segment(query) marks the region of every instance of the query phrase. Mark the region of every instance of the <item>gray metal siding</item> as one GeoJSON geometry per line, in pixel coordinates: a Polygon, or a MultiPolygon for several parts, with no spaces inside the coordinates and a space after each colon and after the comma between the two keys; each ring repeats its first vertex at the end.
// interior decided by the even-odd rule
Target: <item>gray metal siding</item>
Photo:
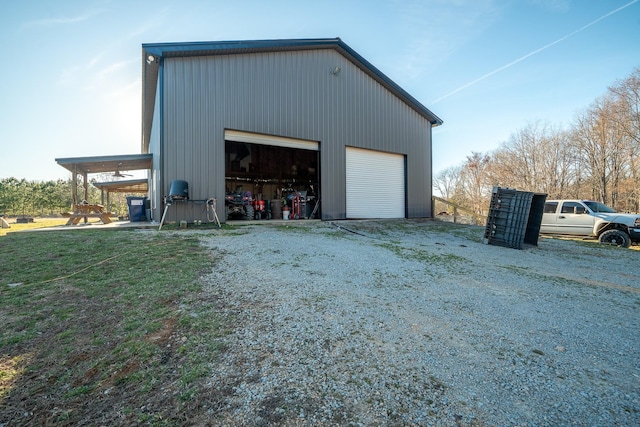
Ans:
{"type": "Polygon", "coordinates": [[[160,118],[161,114],[160,103],[160,97],[156,97],[155,102],[153,118],[149,141],[149,152],[153,154],[152,167],[148,178],[149,182],[149,187],[148,196],[150,200],[150,207],[152,211],[152,219],[158,221],[160,220],[162,205],[162,200],[163,192],[158,178],[160,175],[161,143],[160,130],[160,118]]]}
{"type": "MultiPolygon", "coordinates": [[[[224,194],[224,129],[230,129],[319,141],[323,220],[346,218],[345,181],[345,146],[361,147],[407,155],[408,217],[431,216],[430,123],[335,50],[321,49],[307,51],[172,58],[163,59],[163,166],[162,187],[167,191],[172,179],[183,179],[189,182],[192,200],[216,196],[221,202],[224,194]],[[337,65],[342,71],[336,75],[331,72],[337,65]]],[[[222,215],[223,207],[220,201],[218,214],[222,215]]],[[[176,208],[175,215],[187,215],[176,208]]]]}

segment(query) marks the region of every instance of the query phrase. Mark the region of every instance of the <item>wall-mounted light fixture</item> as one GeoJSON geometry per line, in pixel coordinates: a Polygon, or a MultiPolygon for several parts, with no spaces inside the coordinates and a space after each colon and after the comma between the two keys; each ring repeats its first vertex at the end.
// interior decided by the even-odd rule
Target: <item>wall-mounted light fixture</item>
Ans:
{"type": "Polygon", "coordinates": [[[149,54],[147,57],[146,61],[149,65],[153,63],[157,62],[157,58],[153,55],[149,54]]]}
{"type": "Polygon", "coordinates": [[[339,74],[341,72],[341,68],[338,66],[337,66],[333,69],[332,73],[334,76],[339,74]]]}

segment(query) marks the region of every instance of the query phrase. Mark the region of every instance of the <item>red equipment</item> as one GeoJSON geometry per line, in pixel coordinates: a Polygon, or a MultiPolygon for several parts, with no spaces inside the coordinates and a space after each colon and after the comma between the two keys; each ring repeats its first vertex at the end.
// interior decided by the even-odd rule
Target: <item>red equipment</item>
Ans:
{"type": "Polygon", "coordinates": [[[265,207],[265,201],[263,200],[254,200],[253,204],[254,204],[255,219],[262,219],[264,215],[266,210],[265,207]]]}
{"type": "Polygon", "coordinates": [[[302,201],[299,192],[296,191],[290,195],[289,198],[291,202],[291,208],[290,219],[302,219],[302,201]]]}

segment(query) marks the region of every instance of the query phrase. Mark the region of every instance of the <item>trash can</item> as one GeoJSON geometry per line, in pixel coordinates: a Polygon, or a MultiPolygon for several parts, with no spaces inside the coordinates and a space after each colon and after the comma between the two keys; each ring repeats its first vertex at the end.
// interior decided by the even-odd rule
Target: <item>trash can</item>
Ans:
{"type": "Polygon", "coordinates": [[[130,222],[137,222],[146,221],[145,203],[146,197],[127,196],[127,203],[129,214],[130,222]]]}

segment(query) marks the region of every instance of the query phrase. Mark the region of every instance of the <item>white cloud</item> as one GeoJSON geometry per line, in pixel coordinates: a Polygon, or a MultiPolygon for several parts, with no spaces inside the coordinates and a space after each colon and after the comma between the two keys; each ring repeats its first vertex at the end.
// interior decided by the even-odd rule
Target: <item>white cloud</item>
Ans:
{"type": "Polygon", "coordinates": [[[151,33],[155,30],[164,26],[168,17],[171,17],[171,9],[166,6],[165,7],[155,10],[148,16],[145,19],[140,25],[130,31],[126,35],[125,40],[137,39],[141,36],[151,33]]]}
{"type": "Polygon", "coordinates": [[[102,10],[97,10],[93,11],[90,11],[80,15],[74,16],[64,17],[46,18],[38,19],[26,22],[21,26],[25,28],[48,27],[73,24],[85,21],[90,19],[102,13],[102,10]]]}
{"type": "Polygon", "coordinates": [[[100,81],[106,79],[113,74],[118,72],[123,69],[132,64],[138,64],[141,60],[138,58],[128,60],[115,62],[110,64],[101,70],[96,74],[95,80],[100,81]]]}
{"type": "Polygon", "coordinates": [[[522,56],[475,79],[436,99],[431,102],[431,104],[435,104],[448,97],[472,86],[481,81],[515,65],[543,51],[552,47],[600,22],[601,21],[618,12],[636,3],[640,0],[632,0],[632,1],[609,12],[573,31],[549,43],[522,56]]]}
{"type": "Polygon", "coordinates": [[[407,33],[401,38],[409,40],[405,46],[400,52],[397,60],[396,73],[411,79],[417,78],[430,69],[445,61],[448,57],[469,40],[474,38],[485,31],[499,17],[501,8],[494,0],[457,0],[453,1],[443,0],[436,0],[428,1],[414,0],[409,2],[397,1],[398,15],[401,24],[397,26],[407,33]]]}
{"type": "Polygon", "coordinates": [[[86,67],[87,71],[97,66],[100,62],[106,55],[106,52],[102,51],[94,55],[89,61],[86,67]]]}

